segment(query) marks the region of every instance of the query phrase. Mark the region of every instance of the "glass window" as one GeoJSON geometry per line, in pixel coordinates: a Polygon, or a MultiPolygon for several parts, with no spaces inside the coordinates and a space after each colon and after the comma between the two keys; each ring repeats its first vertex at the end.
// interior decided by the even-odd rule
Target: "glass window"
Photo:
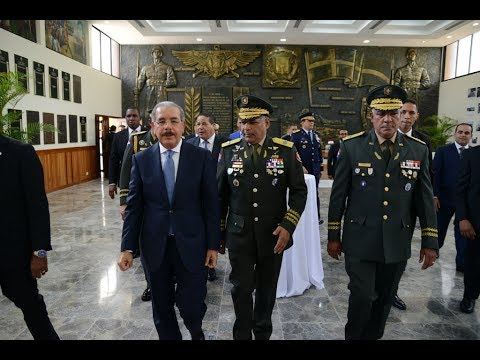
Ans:
{"type": "Polygon", "coordinates": [[[111,42],[111,57],[112,71],[112,75],[118,78],[120,78],[120,47],[118,43],[112,39],[111,42]]]}
{"type": "Polygon", "coordinates": [[[120,45],[108,36],[96,28],[92,26],[91,37],[92,67],[103,72],[118,78],[120,77],[120,45]]]}
{"type": "Polygon", "coordinates": [[[111,74],[111,49],[110,38],[102,32],[101,37],[101,71],[107,73],[107,74],[111,74]]]}
{"type": "Polygon", "coordinates": [[[471,51],[470,60],[470,73],[480,71],[480,32],[475,32],[477,33],[473,34],[471,51]]]}
{"type": "Polygon", "coordinates": [[[456,66],[457,50],[458,46],[458,42],[456,42],[451,44],[446,47],[445,63],[444,74],[444,80],[448,80],[454,78],[455,78],[456,66]]]}
{"type": "Polygon", "coordinates": [[[92,27],[91,36],[91,44],[92,44],[91,48],[92,56],[91,63],[93,68],[99,70],[101,70],[101,62],[100,41],[100,31],[94,27],[92,27]]]}
{"type": "Polygon", "coordinates": [[[472,36],[470,35],[458,41],[458,53],[457,60],[456,77],[468,74],[469,71],[470,55],[472,36]]]}

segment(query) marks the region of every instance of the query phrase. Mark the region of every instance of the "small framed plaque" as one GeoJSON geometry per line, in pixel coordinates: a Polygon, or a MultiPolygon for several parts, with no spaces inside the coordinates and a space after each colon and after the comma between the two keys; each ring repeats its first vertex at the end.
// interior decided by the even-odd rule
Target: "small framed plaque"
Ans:
{"type": "Polygon", "coordinates": [[[80,124],[81,138],[81,142],[86,142],[87,140],[87,135],[86,128],[87,120],[85,116],[80,116],[79,118],[80,124]]]}
{"type": "Polygon", "coordinates": [[[76,103],[82,103],[81,86],[81,77],[76,75],[73,75],[73,101],[76,103]]]}
{"type": "Polygon", "coordinates": [[[72,100],[70,98],[70,74],[62,71],[63,87],[63,99],[68,101],[72,100]]]}
{"type": "Polygon", "coordinates": [[[8,52],[1,50],[0,51],[0,73],[3,72],[9,72],[9,61],[8,52]]]}
{"type": "Polygon", "coordinates": [[[15,54],[14,56],[15,60],[15,66],[16,72],[26,75],[25,76],[21,81],[22,86],[27,90],[28,93],[29,89],[28,84],[29,84],[28,77],[28,59],[19,55],[15,54]]]}
{"type": "Polygon", "coordinates": [[[45,70],[45,66],[43,64],[33,61],[34,71],[35,91],[35,95],[45,96],[45,86],[44,81],[45,77],[44,74],[45,70]]]}
{"type": "Polygon", "coordinates": [[[50,67],[49,68],[50,88],[50,97],[53,98],[58,99],[58,69],[57,69],[50,67]]]}
{"type": "Polygon", "coordinates": [[[70,143],[74,143],[78,142],[78,124],[77,115],[69,115],[69,141],[70,143]]]}

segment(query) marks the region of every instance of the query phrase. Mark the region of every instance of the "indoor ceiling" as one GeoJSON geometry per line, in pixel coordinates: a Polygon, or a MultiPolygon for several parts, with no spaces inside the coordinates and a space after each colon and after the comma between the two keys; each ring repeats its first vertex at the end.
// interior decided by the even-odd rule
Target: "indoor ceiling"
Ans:
{"type": "Polygon", "coordinates": [[[92,20],[91,24],[122,45],[161,44],[192,44],[196,43],[211,44],[267,44],[312,45],[383,46],[418,47],[442,47],[480,30],[480,20],[92,20]]]}

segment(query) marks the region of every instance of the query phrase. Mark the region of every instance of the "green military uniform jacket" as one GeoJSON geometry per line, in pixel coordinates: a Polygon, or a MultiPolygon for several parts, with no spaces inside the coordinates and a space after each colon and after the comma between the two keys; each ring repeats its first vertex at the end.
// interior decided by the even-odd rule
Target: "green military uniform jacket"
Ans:
{"type": "Polygon", "coordinates": [[[398,133],[387,169],[374,129],[369,132],[362,132],[346,138],[341,142],[333,186],[330,199],[328,219],[328,240],[340,240],[341,220],[344,216],[342,244],[345,255],[364,260],[393,263],[407,260],[411,255],[411,240],[415,224],[415,216],[419,217],[421,228],[422,248],[438,249],[437,223],[429,172],[429,158],[428,149],[422,141],[412,137],[398,133]]]}
{"type": "Polygon", "coordinates": [[[124,153],[121,169],[119,182],[120,192],[120,205],[126,205],[126,200],[128,195],[129,189],[129,185],[131,173],[132,161],[132,156],[138,152],[142,151],[148,148],[157,142],[155,135],[150,131],[143,131],[132,134],[130,138],[124,153]]]}
{"type": "MultiPolygon", "coordinates": [[[[221,208],[222,237],[230,251],[253,254],[260,256],[274,256],[273,250],[278,238],[271,235],[279,224],[293,234],[306,204],[307,190],[301,162],[293,143],[279,138],[271,138],[267,136],[261,149],[256,168],[253,163],[249,145],[244,139],[235,139],[222,144],[217,171],[217,178],[221,208]],[[289,189],[288,207],[287,211],[287,189],[289,189]]],[[[290,239],[287,249],[294,243],[290,239]]]]}

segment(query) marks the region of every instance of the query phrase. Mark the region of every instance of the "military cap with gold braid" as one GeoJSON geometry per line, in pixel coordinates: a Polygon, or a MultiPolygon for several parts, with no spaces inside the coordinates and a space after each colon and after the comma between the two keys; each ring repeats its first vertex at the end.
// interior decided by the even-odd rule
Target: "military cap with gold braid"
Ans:
{"type": "Polygon", "coordinates": [[[367,103],[371,108],[379,110],[393,110],[400,109],[403,105],[407,98],[407,94],[404,89],[398,86],[394,85],[383,85],[373,89],[373,90],[369,92],[366,99],[367,103]]]}
{"type": "Polygon", "coordinates": [[[262,99],[259,98],[252,95],[241,95],[236,101],[237,106],[239,109],[238,117],[242,120],[247,120],[254,119],[261,116],[269,116],[273,111],[272,105],[262,99]]]}
{"type": "Polygon", "coordinates": [[[299,118],[298,116],[300,122],[304,121],[305,120],[315,120],[315,114],[312,112],[305,112],[301,114],[300,113],[299,118]]]}

